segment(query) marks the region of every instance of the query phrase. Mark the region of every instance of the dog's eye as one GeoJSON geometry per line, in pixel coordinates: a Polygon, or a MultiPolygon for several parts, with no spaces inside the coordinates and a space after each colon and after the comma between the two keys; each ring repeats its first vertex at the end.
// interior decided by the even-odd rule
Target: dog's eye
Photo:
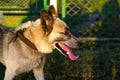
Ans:
{"type": "Polygon", "coordinates": [[[60,32],[60,34],[68,35],[70,33],[67,31],[63,32],[60,32]]]}
{"type": "Polygon", "coordinates": [[[64,35],[68,35],[70,33],[67,31],[65,31],[64,35]]]}

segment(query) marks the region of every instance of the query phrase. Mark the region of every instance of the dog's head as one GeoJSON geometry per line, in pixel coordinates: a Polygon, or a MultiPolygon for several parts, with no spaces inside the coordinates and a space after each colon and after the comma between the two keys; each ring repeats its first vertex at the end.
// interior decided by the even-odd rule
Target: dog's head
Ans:
{"type": "Polygon", "coordinates": [[[53,48],[55,48],[63,54],[66,54],[71,60],[75,60],[79,57],[77,56],[75,56],[72,51],[69,47],[74,48],[78,48],[80,47],[82,43],[75,37],[71,34],[69,30],[70,30],[68,26],[67,26],[65,22],[58,18],[57,12],[56,12],[54,7],[51,5],[49,8],[48,12],[46,11],[42,11],[41,17],[41,21],[40,19],[42,26],[42,27],[45,33],[45,35],[49,44],[51,44],[53,48]]]}
{"type": "Polygon", "coordinates": [[[82,43],[75,37],[70,33],[70,29],[69,28],[65,22],[58,18],[57,12],[56,12],[54,7],[52,6],[50,6],[48,11],[43,10],[41,14],[41,19],[39,19],[34,22],[30,22],[30,21],[26,23],[23,24],[17,28],[16,29],[15,31],[21,36],[19,36],[26,44],[30,44],[27,46],[31,46],[31,48],[35,49],[42,53],[50,53],[54,50],[52,49],[57,49],[59,51],[63,54],[65,55],[66,54],[71,60],[75,60],[79,57],[77,56],[75,56],[70,48],[78,48],[80,47],[82,43]],[[22,34],[21,30],[23,30],[24,33],[22,34]]]}

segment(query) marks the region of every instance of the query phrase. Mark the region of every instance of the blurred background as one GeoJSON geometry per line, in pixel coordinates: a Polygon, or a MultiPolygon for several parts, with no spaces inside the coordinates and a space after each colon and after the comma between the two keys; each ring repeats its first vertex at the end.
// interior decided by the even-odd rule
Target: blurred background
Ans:
{"type": "MultiPolygon", "coordinates": [[[[71,61],[66,57],[62,55],[56,50],[51,54],[47,54],[46,62],[44,70],[45,76],[45,80],[120,80],[120,28],[120,0],[57,0],[57,10],[60,18],[64,20],[68,25],[71,29],[71,32],[81,40],[84,44],[82,45],[82,49],[76,50],[75,49],[75,53],[79,55],[79,59],[75,61],[71,61]]],[[[40,14],[43,9],[47,10],[50,3],[50,0],[0,0],[0,24],[2,24],[8,27],[16,27],[22,23],[23,23],[29,20],[34,20],[38,18],[40,18],[40,14]],[[4,16],[3,18],[2,16],[2,12],[4,16]]],[[[35,80],[35,79],[31,70],[30,72],[21,74],[18,76],[16,76],[14,80],[35,80]]],[[[1,63],[0,66],[0,80],[3,80],[5,68],[1,63]]]]}

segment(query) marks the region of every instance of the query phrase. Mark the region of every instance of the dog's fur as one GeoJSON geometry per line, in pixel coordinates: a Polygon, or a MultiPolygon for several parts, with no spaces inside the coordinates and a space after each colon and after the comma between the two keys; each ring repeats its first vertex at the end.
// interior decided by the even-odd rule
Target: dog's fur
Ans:
{"type": "Polygon", "coordinates": [[[37,20],[32,22],[30,21],[25,23],[21,25],[17,28],[12,30],[3,31],[5,30],[0,30],[4,32],[0,32],[0,62],[2,62],[6,67],[5,76],[4,80],[11,80],[17,75],[23,72],[26,72],[32,70],[35,76],[36,80],[44,80],[43,68],[44,66],[45,59],[45,55],[52,52],[56,47],[55,44],[63,42],[70,47],[76,48],[79,47],[79,43],[81,43],[69,32],[69,28],[66,24],[66,23],[59,19],[57,15],[53,6],[50,6],[48,12],[43,10],[41,14],[41,19],[37,19],[37,20]],[[22,35],[24,39],[21,39],[18,33],[20,30],[24,33],[22,35]],[[36,49],[35,49],[29,45],[27,45],[31,42],[34,45],[36,49]],[[26,39],[28,40],[28,44],[23,40],[26,39]]]}

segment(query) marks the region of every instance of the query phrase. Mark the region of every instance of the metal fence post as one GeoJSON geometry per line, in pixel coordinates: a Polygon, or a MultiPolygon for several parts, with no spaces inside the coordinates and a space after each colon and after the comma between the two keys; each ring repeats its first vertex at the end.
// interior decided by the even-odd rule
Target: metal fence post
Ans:
{"type": "Polygon", "coordinates": [[[47,0],[44,0],[43,4],[44,2],[44,9],[47,10],[48,9],[47,0]]]}
{"type": "Polygon", "coordinates": [[[66,0],[62,0],[62,5],[61,3],[62,9],[62,18],[63,20],[66,16],[66,0]]]}

